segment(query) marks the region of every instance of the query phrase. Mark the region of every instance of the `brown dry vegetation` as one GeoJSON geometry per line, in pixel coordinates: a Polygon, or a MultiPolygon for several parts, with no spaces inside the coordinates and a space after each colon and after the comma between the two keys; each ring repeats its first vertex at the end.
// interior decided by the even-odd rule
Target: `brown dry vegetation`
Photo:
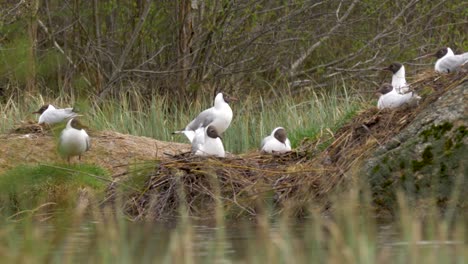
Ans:
{"type": "MultiPolygon", "coordinates": [[[[288,207],[296,215],[300,215],[313,204],[324,210],[329,204],[330,194],[340,186],[359,180],[359,169],[362,162],[379,146],[388,142],[411,122],[419,113],[436,100],[444,93],[466,81],[468,77],[466,73],[451,75],[437,75],[431,71],[419,75],[412,84],[413,89],[424,96],[417,107],[404,107],[394,110],[379,111],[376,107],[363,111],[329,138],[324,138],[311,142],[304,141],[295,151],[282,155],[260,155],[256,153],[249,153],[235,158],[217,159],[212,158],[204,159],[180,155],[160,163],[146,181],[144,191],[135,193],[127,197],[126,210],[137,219],[145,218],[149,220],[170,218],[177,214],[182,196],[191,215],[209,218],[213,216],[216,199],[222,198],[227,213],[233,217],[257,215],[262,203],[274,203],[281,210],[288,207]],[[328,140],[333,142],[323,151],[319,151],[320,145],[328,140]]],[[[111,197],[116,193],[113,188],[110,192],[111,197]]]]}

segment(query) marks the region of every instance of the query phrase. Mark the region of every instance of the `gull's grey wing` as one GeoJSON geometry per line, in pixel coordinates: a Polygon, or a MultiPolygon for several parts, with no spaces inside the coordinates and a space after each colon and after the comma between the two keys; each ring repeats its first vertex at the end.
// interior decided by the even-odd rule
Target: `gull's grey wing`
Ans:
{"type": "Polygon", "coordinates": [[[62,111],[63,115],[67,116],[67,118],[74,117],[78,115],[76,112],[75,113],[73,108],[65,108],[63,109],[59,109],[62,111]]]}
{"type": "Polygon", "coordinates": [[[57,149],[60,155],[62,156],[63,154],[63,131],[62,131],[59,137],[58,146],[57,144],[57,149]]]}
{"type": "Polygon", "coordinates": [[[198,128],[195,132],[195,134],[191,143],[192,143],[192,148],[191,146],[192,153],[195,153],[198,149],[199,151],[200,147],[204,144],[205,139],[204,128],[198,128]]]}
{"type": "Polygon", "coordinates": [[[194,131],[201,127],[205,127],[209,125],[215,119],[215,115],[213,113],[211,108],[209,109],[207,109],[202,112],[193,120],[186,126],[185,130],[192,130],[194,131]]]}
{"type": "Polygon", "coordinates": [[[446,68],[451,72],[457,71],[460,66],[468,62],[468,53],[464,53],[464,54],[457,55],[448,57],[440,62],[440,67],[445,68],[446,68]]]}
{"type": "Polygon", "coordinates": [[[77,114],[72,111],[68,111],[67,109],[57,109],[46,113],[45,115],[41,115],[43,119],[42,121],[46,123],[52,124],[57,123],[63,122],[65,120],[72,117],[75,117],[77,114]]]}
{"type": "Polygon", "coordinates": [[[86,151],[88,151],[89,150],[91,146],[90,138],[87,134],[86,137],[86,151]]]}

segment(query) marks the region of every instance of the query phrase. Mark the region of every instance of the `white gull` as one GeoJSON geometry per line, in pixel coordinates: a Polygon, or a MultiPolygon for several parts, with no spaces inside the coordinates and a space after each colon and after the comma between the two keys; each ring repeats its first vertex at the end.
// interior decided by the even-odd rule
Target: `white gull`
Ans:
{"type": "Polygon", "coordinates": [[[453,51],[448,47],[444,47],[439,50],[434,54],[438,59],[435,64],[435,70],[436,72],[445,73],[449,73],[458,71],[463,65],[467,64],[468,60],[468,52],[466,52],[462,54],[455,55],[453,51]]]}
{"type": "Polygon", "coordinates": [[[60,135],[58,149],[61,156],[67,159],[70,164],[70,158],[74,156],[79,156],[79,160],[81,160],[81,155],[85,152],[90,149],[90,138],[77,119],[73,118],[67,122],[67,124],[65,128],[60,135]]]}
{"type": "Polygon", "coordinates": [[[216,129],[213,125],[209,125],[207,128],[201,127],[195,131],[195,135],[192,142],[192,153],[197,156],[210,156],[225,157],[225,152],[223,144],[219,135],[216,129]]]}
{"type": "Polygon", "coordinates": [[[405,76],[405,68],[401,63],[395,62],[383,69],[386,70],[390,71],[394,74],[392,76],[392,80],[391,84],[396,91],[397,92],[403,94],[407,93],[409,90],[409,86],[406,81],[405,76]]]}
{"type": "Polygon", "coordinates": [[[40,124],[54,124],[62,122],[70,118],[72,118],[78,116],[78,115],[74,110],[73,108],[65,108],[61,109],[57,108],[50,104],[46,104],[41,107],[38,111],[32,113],[39,114],[40,114],[38,122],[40,124]]]}
{"type": "Polygon", "coordinates": [[[204,128],[210,125],[216,129],[217,133],[221,135],[229,126],[231,122],[233,117],[233,113],[231,108],[228,102],[238,100],[223,93],[218,93],[215,98],[214,102],[214,106],[201,112],[201,113],[186,126],[184,130],[178,131],[173,132],[176,133],[181,133],[185,134],[188,139],[192,142],[195,136],[195,131],[200,128],[204,128]]]}
{"type": "Polygon", "coordinates": [[[290,141],[287,137],[287,135],[286,130],[282,127],[277,127],[272,131],[271,135],[268,136],[263,139],[261,145],[261,150],[262,152],[271,153],[283,153],[289,151],[291,151],[291,145],[290,141]]]}
{"type": "Polygon", "coordinates": [[[416,102],[421,98],[411,91],[405,94],[398,93],[390,83],[384,83],[378,91],[380,95],[377,105],[378,109],[392,108],[396,108],[405,104],[410,104],[416,102]]]}

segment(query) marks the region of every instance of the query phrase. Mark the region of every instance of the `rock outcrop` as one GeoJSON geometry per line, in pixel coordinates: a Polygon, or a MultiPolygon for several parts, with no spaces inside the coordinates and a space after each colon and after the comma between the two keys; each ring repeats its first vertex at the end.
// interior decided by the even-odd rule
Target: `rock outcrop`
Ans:
{"type": "Polygon", "coordinates": [[[418,207],[423,208],[424,201],[433,202],[435,198],[438,205],[445,206],[451,197],[458,194],[458,206],[466,207],[465,192],[468,188],[468,173],[466,164],[468,156],[467,147],[468,141],[466,104],[468,97],[468,81],[465,80],[462,84],[444,93],[419,112],[411,123],[387,142],[370,153],[368,160],[364,162],[364,172],[369,181],[375,204],[378,209],[387,209],[391,210],[395,208],[396,194],[397,190],[401,190],[413,201],[417,201],[418,207]]]}

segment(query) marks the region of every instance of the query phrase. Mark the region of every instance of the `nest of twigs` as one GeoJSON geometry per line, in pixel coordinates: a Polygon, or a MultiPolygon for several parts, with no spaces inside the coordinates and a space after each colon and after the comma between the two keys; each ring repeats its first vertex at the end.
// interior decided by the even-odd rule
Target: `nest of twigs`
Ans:
{"type": "Polygon", "coordinates": [[[176,217],[182,203],[192,217],[213,218],[216,205],[222,203],[225,215],[234,218],[242,216],[254,216],[265,208],[273,208],[273,213],[278,213],[286,208],[297,215],[302,215],[306,210],[315,205],[322,209],[326,209],[329,203],[330,195],[337,188],[359,176],[353,168],[359,168],[359,164],[378,147],[384,145],[411,122],[420,111],[437,99],[440,95],[467,80],[467,74],[439,75],[428,72],[420,75],[411,87],[420,94],[427,93],[416,107],[403,107],[393,110],[379,110],[375,107],[363,111],[342,127],[333,135],[312,141],[304,141],[294,152],[278,155],[268,155],[255,152],[232,158],[203,158],[186,155],[175,156],[158,164],[146,180],[144,191],[132,194],[126,199],[125,208],[128,213],[137,219],[161,220],[176,217]],[[319,144],[327,140],[331,143],[323,151],[319,151],[319,144]]]}
{"type": "Polygon", "coordinates": [[[318,200],[331,190],[339,182],[339,176],[326,179],[321,176],[326,167],[314,165],[307,152],[290,152],[290,153],[271,155],[252,153],[235,158],[205,158],[182,155],[174,157],[171,160],[159,163],[147,182],[147,188],[144,193],[137,193],[128,200],[126,211],[137,218],[162,219],[166,220],[176,216],[182,201],[191,216],[202,218],[213,218],[217,201],[222,201],[224,212],[233,218],[244,216],[254,216],[268,204],[273,204],[282,209],[299,190],[308,192],[302,203],[308,202],[311,198],[318,200]],[[303,186],[302,181],[307,181],[307,185],[303,186]]]}

